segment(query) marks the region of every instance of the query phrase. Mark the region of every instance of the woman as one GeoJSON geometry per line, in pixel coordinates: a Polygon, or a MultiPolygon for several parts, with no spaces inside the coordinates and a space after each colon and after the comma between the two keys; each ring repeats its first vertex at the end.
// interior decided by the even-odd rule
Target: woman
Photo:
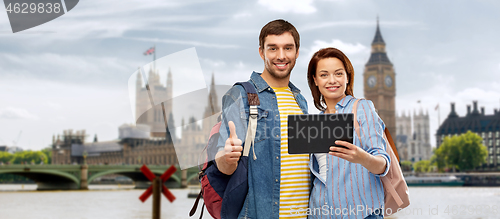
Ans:
{"type": "MultiPolygon", "coordinates": [[[[330,153],[318,153],[311,155],[310,168],[315,177],[310,197],[310,218],[325,218],[325,214],[330,216],[326,218],[383,218],[384,198],[384,189],[379,177],[386,174],[390,165],[390,159],[386,151],[386,146],[383,136],[385,125],[376,113],[373,103],[367,100],[360,100],[357,107],[357,117],[354,122],[360,122],[361,143],[355,131],[353,144],[343,141],[336,141],[335,144],[348,148],[330,147],[330,153]]],[[[326,48],[320,50],[313,55],[308,68],[308,81],[314,101],[315,106],[323,113],[351,113],[353,105],[356,100],[353,96],[354,71],[350,61],[340,50],[333,48],[326,48]]]]}

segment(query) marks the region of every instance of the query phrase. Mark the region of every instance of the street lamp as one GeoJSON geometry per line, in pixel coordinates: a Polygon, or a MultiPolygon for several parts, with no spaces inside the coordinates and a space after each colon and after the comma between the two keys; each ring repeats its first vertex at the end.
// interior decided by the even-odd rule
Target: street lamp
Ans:
{"type": "Polygon", "coordinates": [[[86,159],[87,155],[88,155],[86,150],[84,150],[83,155],[83,164],[86,165],[87,164],[86,159]]]}

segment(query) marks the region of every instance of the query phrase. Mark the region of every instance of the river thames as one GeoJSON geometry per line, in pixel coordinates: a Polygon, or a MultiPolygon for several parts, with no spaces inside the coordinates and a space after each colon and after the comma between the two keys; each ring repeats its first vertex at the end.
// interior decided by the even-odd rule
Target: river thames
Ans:
{"type": "MultiPolygon", "coordinates": [[[[90,185],[90,190],[86,191],[35,191],[37,185],[0,184],[0,219],[112,219],[116,218],[125,219],[151,219],[151,197],[143,204],[138,198],[145,190],[135,190],[129,185],[124,186],[112,185],[107,186],[99,185],[90,185]]],[[[386,218],[402,219],[407,218],[499,218],[500,212],[500,187],[410,187],[410,195],[411,203],[409,207],[394,215],[386,218]]],[[[172,189],[171,191],[178,198],[172,203],[162,196],[162,205],[161,214],[163,219],[180,219],[189,218],[188,214],[195,200],[187,198],[188,189],[172,189]]],[[[197,214],[191,218],[199,218],[201,207],[200,203],[197,214]]],[[[206,209],[203,218],[211,218],[206,209]]]]}

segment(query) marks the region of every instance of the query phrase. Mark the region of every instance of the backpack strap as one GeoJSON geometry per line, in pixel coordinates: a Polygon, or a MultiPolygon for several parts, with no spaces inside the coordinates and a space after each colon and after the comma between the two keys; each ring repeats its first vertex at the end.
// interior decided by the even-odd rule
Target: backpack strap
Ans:
{"type": "Polygon", "coordinates": [[[253,150],[253,159],[256,160],[257,158],[255,154],[254,146],[254,142],[256,133],[258,111],[257,106],[261,104],[257,93],[254,86],[249,82],[238,82],[234,85],[242,85],[247,94],[248,103],[250,111],[249,115],[248,126],[246,136],[243,153],[243,156],[248,156],[250,148],[251,146],[253,150]]]}

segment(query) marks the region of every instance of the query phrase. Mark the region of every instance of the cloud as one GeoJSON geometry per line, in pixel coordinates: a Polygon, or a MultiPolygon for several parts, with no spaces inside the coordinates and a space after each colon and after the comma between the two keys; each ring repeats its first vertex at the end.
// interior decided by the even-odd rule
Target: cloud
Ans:
{"type": "MultiPolygon", "coordinates": [[[[311,31],[314,30],[327,28],[332,27],[360,27],[364,28],[367,27],[372,28],[375,24],[373,20],[348,20],[346,21],[321,22],[320,23],[316,22],[303,25],[300,29],[301,32],[311,31]]],[[[379,24],[385,28],[398,27],[407,27],[422,26],[425,25],[419,22],[409,21],[384,21],[379,24]]]]}
{"type": "Polygon", "coordinates": [[[186,45],[204,47],[214,48],[227,49],[233,49],[241,47],[237,45],[225,44],[213,44],[204,42],[196,41],[181,40],[173,39],[169,39],[149,38],[138,38],[134,37],[132,38],[126,38],[129,39],[148,42],[163,43],[175,44],[186,45]]]}
{"type": "Polygon", "coordinates": [[[435,65],[433,66],[447,65],[456,62],[457,59],[454,57],[441,57],[429,56],[425,56],[424,59],[424,64],[435,65]]]}
{"type": "Polygon", "coordinates": [[[315,7],[313,5],[312,7],[313,0],[258,0],[258,4],[268,9],[268,10],[280,12],[284,13],[291,12],[289,13],[308,14],[313,13],[317,11],[315,7]]]}
{"type": "Polygon", "coordinates": [[[62,105],[58,103],[50,102],[46,102],[45,105],[52,109],[57,110],[58,110],[62,109],[62,105]]]}
{"type": "Polygon", "coordinates": [[[332,39],[332,41],[330,42],[319,40],[315,40],[310,48],[306,48],[304,52],[307,54],[305,59],[308,63],[313,54],[319,50],[323,48],[332,47],[339,49],[347,55],[351,61],[353,65],[361,63],[366,62],[366,58],[370,52],[369,48],[359,43],[352,43],[344,42],[338,39],[332,39]]]}
{"type": "MultiPolygon", "coordinates": [[[[217,13],[206,13],[192,12],[188,9],[193,6],[208,5],[213,4],[214,0],[192,0],[188,1],[178,0],[161,1],[161,0],[146,1],[130,0],[126,1],[114,0],[107,1],[89,1],[81,2],[72,10],[60,18],[54,20],[43,25],[23,31],[22,35],[32,35],[27,37],[35,38],[38,46],[42,44],[49,45],[59,39],[74,41],[91,38],[110,38],[121,37],[132,31],[139,31],[146,32],[155,31],[163,26],[170,26],[178,24],[192,26],[200,25],[204,27],[203,22],[210,22],[223,17],[229,17],[233,14],[217,13]]],[[[5,27],[0,30],[10,30],[8,18],[4,24],[0,21],[0,27],[5,27]]],[[[11,34],[7,35],[5,37],[11,37],[11,34]]]]}
{"type": "Polygon", "coordinates": [[[126,78],[125,75],[131,73],[139,64],[132,61],[116,57],[109,57],[68,55],[64,55],[51,53],[29,54],[24,54],[0,53],[0,66],[2,66],[3,77],[8,76],[14,78],[21,78],[25,77],[79,83],[103,84],[112,85],[119,83],[119,78],[126,78]]]}
{"type": "Polygon", "coordinates": [[[359,43],[354,44],[348,43],[342,41],[337,39],[333,39],[331,42],[327,42],[319,40],[314,41],[314,43],[313,48],[312,46],[313,51],[318,50],[321,48],[329,47],[333,47],[342,50],[344,53],[353,55],[359,53],[368,53],[369,49],[365,46],[359,43]]]}
{"type": "Polygon", "coordinates": [[[215,67],[215,68],[219,67],[223,67],[227,65],[226,64],[224,61],[220,60],[214,60],[207,58],[199,58],[201,62],[203,62],[205,64],[209,65],[211,67],[215,67]]]}
{"type": "Polygon", "coordinates": [[[467,88],[459,92],[455,95],[456,100],[461,100],[465,102],[470,102],[467,104],[469,104],[473,103],[471,102],[477,100],[482,100],[483,104],[491,105],[491,107],[498,107],[498,97],[500,97],[500,90],[498,87],[500,84],[496,82],[493,82],[488,86],[485,87],[496,86],[497,89],[494,90],[492,89],[487,90],[483,88],[475,87],[471,88],[467,88]]]}
{"type": "Polygon", "coordinates": [[[233,18],[236,19],[245,19],[253,16],[251,15],[253,14],[246,12],[241,12],[243,13],[238,13],[233,15],[233,18]]]}
{"type": "Polygon", "coordinates": [[[8,107],[6,108],[0,109],[0,119],[14,119],[12,120],[21,119],[26,119],[37,120],[38,118],[37,116],[29,112],[25,109],[12,107],[8,107]]]}

